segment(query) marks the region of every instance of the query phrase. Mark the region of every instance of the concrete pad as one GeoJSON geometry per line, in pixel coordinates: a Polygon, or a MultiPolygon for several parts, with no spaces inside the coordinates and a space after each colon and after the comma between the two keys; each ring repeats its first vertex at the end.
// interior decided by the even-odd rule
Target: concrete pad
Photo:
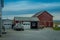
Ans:
{"type": "Polygon", "coordinates": [[[36,30],[29,30],[19,31],[9,30],[8,29],[7,34],[3,35],[4,36],[0,38],[0,40],[60,40],[60,31],[56,31],[50,28],[43,28],[45,29],[40,30],[42,29],[36,30]]]}

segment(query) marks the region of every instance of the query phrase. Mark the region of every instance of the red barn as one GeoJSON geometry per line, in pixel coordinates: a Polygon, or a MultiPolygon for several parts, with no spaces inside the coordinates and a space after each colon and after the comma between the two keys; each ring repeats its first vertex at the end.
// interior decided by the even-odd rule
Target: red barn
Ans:
{"type": "Polygon", "coordinates": [[[44,12],[39,12],[36,14],[32,16],[34,17],[38,17],[39,21],[40,20],[39,24],[40,26],[49,27],[53,27],[53,16],[46,11],[42,11],[44,12]]]}

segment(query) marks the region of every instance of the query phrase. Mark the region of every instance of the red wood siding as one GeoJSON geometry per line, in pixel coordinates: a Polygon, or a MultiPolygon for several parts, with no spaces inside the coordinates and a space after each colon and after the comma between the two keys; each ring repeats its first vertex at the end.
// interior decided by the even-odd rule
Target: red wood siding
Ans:
{"type": "Polygon", "coordinates": [[[41,13],[43,14],[36,16],[38,17],[40,21],[40,25],[43,25],[47,27],[53,27],[53,17],[49,14],[46,12],[41,13]]]}

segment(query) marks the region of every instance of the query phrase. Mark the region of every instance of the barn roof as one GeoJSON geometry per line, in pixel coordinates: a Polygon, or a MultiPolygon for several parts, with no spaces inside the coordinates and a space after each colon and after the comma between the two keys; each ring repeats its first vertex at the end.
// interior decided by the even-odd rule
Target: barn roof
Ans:
{"type": "Polygon", "coordinates": [[[32,16],[33,17],[39,16],[40,15],[44,12],[48,13],[49,15],[53,17],[53,16],[46,11],[41,11],[32,16]]]}
{"type": "Polygon", "coordinates": [[[15,20],[20,21],[38,21],[40,20],[36,17],[14,17],[15,20]]]}

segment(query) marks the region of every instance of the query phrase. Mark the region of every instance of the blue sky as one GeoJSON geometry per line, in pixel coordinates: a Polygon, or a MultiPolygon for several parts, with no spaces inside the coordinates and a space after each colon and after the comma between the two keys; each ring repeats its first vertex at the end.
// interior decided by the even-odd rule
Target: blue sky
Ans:
{"type": "Polygon", "coordinates": [[[4,6],[2,16],[3,14],[3,18],[6,18],[13,19],[14,16],[26,17],[30,17],[40,11],[42,11],[46,10],[47,11],[54,16],[54,20],[60,20],[59,15],[60,17],[60,1],[58,0],[4,0],[4,6]]]}

